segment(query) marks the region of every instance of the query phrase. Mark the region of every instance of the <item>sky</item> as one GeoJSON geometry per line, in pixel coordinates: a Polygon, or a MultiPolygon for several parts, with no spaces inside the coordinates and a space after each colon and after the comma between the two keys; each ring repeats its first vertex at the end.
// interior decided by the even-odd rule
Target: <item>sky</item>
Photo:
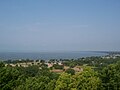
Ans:
{"type": "Polygon", "coordinates": [[[65,51],[119,51],[120,49],[120,0],[0,0],[0,52],[44,52],[65,51]]]}

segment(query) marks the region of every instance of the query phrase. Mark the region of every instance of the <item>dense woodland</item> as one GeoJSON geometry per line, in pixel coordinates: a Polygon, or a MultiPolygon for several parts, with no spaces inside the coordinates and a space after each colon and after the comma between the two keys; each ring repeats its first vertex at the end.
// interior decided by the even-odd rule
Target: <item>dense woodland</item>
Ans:
{"type": "MultiPolygon", "coordinates": [[[[5,66],[6,63],[14,63],[19,61],[10,61],[0,62],[0,90],[120,90],[120,57],[112,58],[104,58],[104,59],[100,57],[87,57],[89,58],[85,58],[66,60],[68,59],[62,60],[57,60],[53,59],[48,62],[53,62],[57,61],[57,62],[61,61],[65,66],[69,66],[70,68],[64,72],[60,73],[51,72],[50,70],[53,68],[49,68],[44,64],[44,60],[41,60],[42,64],[38,65],[34,65],[27,67],[19,67],[17,66],[13,67],[8,64],[9,65],[5,66]],[[83,69],[83,71],[75,73],[75,71],[71,68],[76,66],[81,66],[83,69]]],[[[62,67],[56,64],[56,65],[52,66],[55,68],[63,69],[62,67]]],[[[20,62],[27,62],[24,60],[20,62]]],[[[31,60],[26,60],[29,61],[31,60]]]]}

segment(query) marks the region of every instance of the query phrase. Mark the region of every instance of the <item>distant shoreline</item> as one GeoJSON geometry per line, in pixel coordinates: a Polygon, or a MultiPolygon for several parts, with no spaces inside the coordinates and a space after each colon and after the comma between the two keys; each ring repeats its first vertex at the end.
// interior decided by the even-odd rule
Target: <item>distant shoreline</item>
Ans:
{"type": "Polygon", "coordinates": [[[101,51],[75,51],[69,52],[65,51],[67,52],[33,52],[35,53],[29,52],[28,53],[26,52],[21,53],[23,52],[2,52],[4,53],[0,52],[0,60],[10,60],[8,59],[12,60],[25,59],[34,59],[32,60],[41,59],[47,60],[54,59],[75,59],[84,57],[99,56],[105,56],[110,54],[111,53],[113,52],[101,51]]]}

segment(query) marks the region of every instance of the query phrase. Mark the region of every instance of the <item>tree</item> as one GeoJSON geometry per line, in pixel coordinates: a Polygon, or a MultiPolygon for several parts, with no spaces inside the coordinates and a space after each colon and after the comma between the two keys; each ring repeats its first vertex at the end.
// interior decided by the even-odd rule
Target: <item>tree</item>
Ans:
{"type": "Polygon", "coordinates": [[[54,64],[53,67],[56,69],[63,69],[64,68],[63,65],[54,64]]]}
{"type": "Polygon", "coordinates": [[[54,90],[56,86],[56,80],[51,80],[48,84],[46,88],[46,90],[54,90]]]}
{"type": "Polygon", "coordinates": [[[109,65],[103,69],[100,76],[102,80],[102,84],[105,90],[106,89],[112,90],[116,90],[120,89],[120,62],[117,62],[119,63],[109,65]]]}
{"type": "Polygon", "coordinates": [[[40,63],[44,64],[45,62],[45,60],[40,60],[40,63]]]}
{"type": "Polygon", "coordinates": [[[36,74],[37,76],[37,74],[39,71],[39,67],[35,65],[31,65],[33,66],[25,67],[24,69],[24,73],[28,76],[34,77],[36,74]]]}
{"type": "Polygon", "coordinates": [[[59,77],[57,81],[56,80],[56,85],[55,90],[70,90],[69,84],[71,83],[71,78],[70,80],[71,76],[71,75],[66,73],[62,73],[59,77]]]}
{"type": "Polygon", "coordinates": [[[4,63],[0,61],[0,68],[5,66],[5,64],[4,63]]]}
{"type": "Polygon", "coordinates": [[[39,65],[42,69],[48,68],[48,65],[43,63],[39,65]]]}
{"type": "Polygon", "coordinates": [[[77,73],[71,77],[72,82],[70,83],[69,87],[73,89],[82,90],[96,90],[101,86],[101,82],[98,76],[97,77],[97,72],[95,72],[90,68],[84,68],[84,71],[77,73]]]}
{"type": "Polygon", "coordinates": [[[49,77],[43,76],[39,76],[41,77],[29,77],[24,84],[20,85],[15,89],[18,90],[46,90],[46,88],[48,85],[48,84],[50,81],[49,77]]]}
{"type": "Polygon", "coordinates": [[[19,84],[17,83],[16,82],[16,81],[19,77],[21,74],[16,68],[10,67],[2,67],[4,68],[0,69],[0,88],[4,90],[12,90],[19,84]]]}
{"type": "Polygon", "coordinates": [[[74,75],[75,74],[75,70],[70,68],[65,71],[65,72],[69,74],[74,75]]]}

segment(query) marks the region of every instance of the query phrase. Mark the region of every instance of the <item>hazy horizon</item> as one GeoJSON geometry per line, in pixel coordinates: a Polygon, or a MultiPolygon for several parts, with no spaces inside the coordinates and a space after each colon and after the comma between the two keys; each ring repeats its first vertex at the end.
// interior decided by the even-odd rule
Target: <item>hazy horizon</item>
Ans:
{"type": "Polygon", "coordinates": [[[48,52],[75,51],[120,51],[120,1],[118,0],[74,0],[76,1],[70,0],[42,0],[44,1],[38,0],[1,0],[0,3],[0,52],[48,52]]]}

